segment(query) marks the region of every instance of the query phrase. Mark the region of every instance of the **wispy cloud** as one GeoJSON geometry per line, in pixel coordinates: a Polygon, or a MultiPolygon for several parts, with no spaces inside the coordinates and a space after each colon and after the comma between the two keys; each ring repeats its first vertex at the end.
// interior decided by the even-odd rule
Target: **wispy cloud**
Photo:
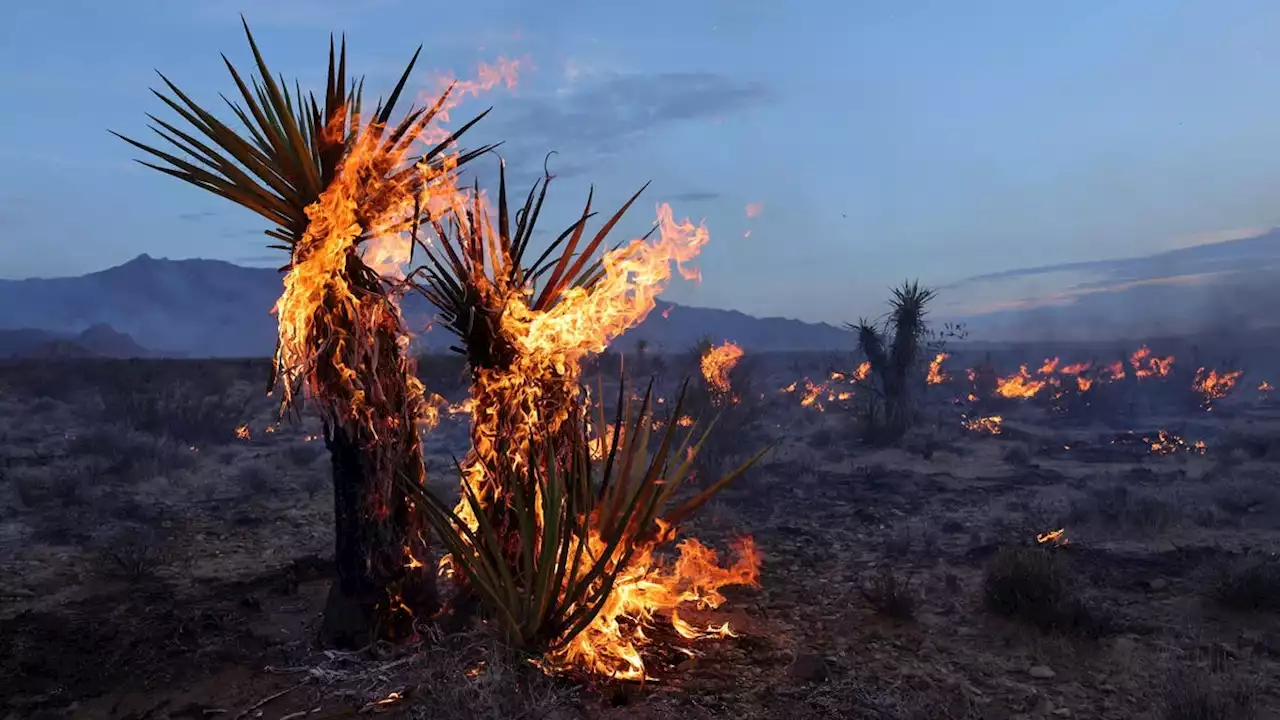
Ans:
{"type": "Polygon", "coordinates": [[[571,165],[590,165],[616,154],[662,126],[682,122],[720,118],[732,113],[744,111],[768,101],[772,95],[762,83],[735,79],[708,72],[678,73],[610,73],[563,88],[552,96],[512,98],[504,103],[502,118],[495,122],[504,137],[511,138],[503,150],[515,167],[524,167],[554,148],[571,152],[571,165]]]}

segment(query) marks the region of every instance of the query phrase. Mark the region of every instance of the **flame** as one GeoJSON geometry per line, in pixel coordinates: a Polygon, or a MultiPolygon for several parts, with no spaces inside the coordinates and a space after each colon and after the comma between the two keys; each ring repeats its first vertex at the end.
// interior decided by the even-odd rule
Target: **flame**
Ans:
{"type": "Polygon", "coordinates": [[[1164,377],[1168,375],[1175,359],[1173,355],[1164,358],[1154,357],[1149,347],[1143,345],[1129,357],[1129,361],[1135,372],[1135,376],[1139,379],[1144,379],[1150,377],[1164,377]]]}
{"type": "Polygon", "coordinates": [[[1002,434],[1002,427],[1003,417],[999,415],[971,418],[962,418],[962,423],[968,430],[980,433],[995,435],[1002,434]]]}
{"type": "MultiPolygon", "coordinates": [[[[486,508],[500,501],[502,491],[486,468],[525,462],[531,448],[555,437],[580,397],[581,362],[645,318],[656,306],[656,298],[676,270],[686,279],[699,279],[697,270],[687,266],[710,239],[706,226],[676,220],[670,205],[657,207],[657,241],[635,240],[602,256],[602,276],[591,288],[572,287],[548,309],[532,310],[525,287],[504,287],[505,278],[472,278],[497,298],[502,311],[497,324],[502,337],[515,350],[504,366],[473,368],[472,451],[464,463],[462,480],[486,508]],[[498,457],[499,437],[511,449],[498,457]]],[[[678,632],[704,637],[714,632],[689,629],[674,611],[678,605],[700,599],[709,606],[715,605],[715,589],[730,582],[753,583],[758,559],[748,539],[741,560],[726,570],[715,567],[696,540],[685,540],[679,545],[680,559],[670,568],[655,558],[659,545],[672,539],[676,530],[667,528],[658,537],[636,548],[627,567],[621,568],[605,604],[586,629],[542,662],[546,669],[580,668],[616,678],[648,679],[639,651],[644,643],[643,629],[662,611],[678,632]]],[[[587,537],[574,539],[590,553],[601,553],[609,544],[592,528],[587,537]]],[[[590,441],[592,454],[603,458],[613,440],[608,428],[605,434],[590,441]]],[[[468,502],[460,501],[454,511],[473,528],[479,524],[468,502]]],[[[742,350],[730,344],[717,349],[716,363],[742,350]]],[[[440,571],[447,575],[452,569],[450,557],[443,560],[440,571]]],[[[469,199],[489,212],[482,197],[469,199]]],[[[693,419],[682,415],[676,424],[691,424],[693,419]]]]}
{"type": "Polygon", "coordinates": [[[748,218],[754,218],[763,213],[764,209],[763,203],[753,203],[755,202],[746,204],[745,213],[748,218]]]}
{"type": "Polygon", "coordinates": [[[935,358],[930,363],[926,379],[927,384],[940,384],[945,382],[951,378],[942,371],[942,364],[950,355],[944,351],[936,354],[935,358]]]}
{"type": "Polygon", "coordinates": [[[1042,375],[1051,375],[1056,371],[1061,359],[1057,357],[1045,360],[1037,371],[1037,374],[1042,375]]]}
{"type": "Polygon", "coordinates": [[[1208,370],[1204,367],[1199,367],[1196,372],[1192,386],[1193,391],[1203,396],[1203,405],[1206,409],[1210,409],[1214,401],[1224,398],[1231,390],[1244,371],[1238,370],[1220,373],[1216,370],[1208,370]]]}
{"type": "Polygon", "coordinates": [[[722,346],[709,348],[700,359],[701,372],[709,387],[714,392],[726,397],[731,391],[731,387],[729,374],[738,364],[744,353],[741,347],[731,342],[726,341],[722,346]]]}
{"type": "Polygon", "coordinates": [[[235,429],[235,435],[237,439],[246,440],[251,439],[250,427],[246,424],[242,424],[235,429]]]}
{"type": "Polygon", "coordinates": [[[1032,379],[1026,365],[1021,365],[1018,373],[1014,375],[997,379],[996,393],[1007,398],[1029,398],[1034,396],[1046,385],[1045,381],[1032,379]]]}
{"type": "Polygon", "coordinates": [[[1040,533],[1036,536],[1037,542],[1041,544],[1050,543],[1058,545],[1064,545],[1068,544],[1068,539],[1065,534],[1065,528],[1040,533]]]}
{"type": "Polygon", "coordinates": [[[1189,443],[1179,436],[1169,431],[1160,429],[1155,438],[1144,437],[1143,442],[1148,444],[1152,452],[1159,455],[1164,455],[1183,451],[1203,455],[1208,449],[1203,439],[1189,443]]]}

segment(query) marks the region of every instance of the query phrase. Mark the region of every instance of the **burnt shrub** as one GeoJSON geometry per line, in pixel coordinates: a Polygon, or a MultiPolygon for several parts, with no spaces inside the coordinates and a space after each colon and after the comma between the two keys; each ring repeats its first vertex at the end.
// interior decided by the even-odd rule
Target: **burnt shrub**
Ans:
{"type": "Polygon", "coordinates": [[[1111,625],[1096,606],[1089,604],[1075,593],[1081,580],[1071,575],[1069,566],[1052,548],[1036,547],[1005,547],[998,551],[985,571],[983,589],[984,606],[998,615],[1024,620],[1045,631],[1091,636],[1102,635],[1109,631],[1111,625]]]}
{"type": "Polygon", "coordinates": [[[190,377],[161,374],[152,376],[134,370],[98,385],[104,421],[152,435],[169,438],[188,445],[219,444],[235,440],[235,429],[240,423],[249,405],[249,399],[234,392],[233,382],[222,373],[194,374],[190,377]]]}
{"type": "Polygon", "coordinates": [[[141,529],[128,529],[116,535],[101,547],[99,570],[108,576],[133,582],[141,582],[156,579],[160,571],[167,565],[169,558],[166,544],[152,531],[141,529]]]}
{"type": "Polygon", "coordinates": [[[1158,717],[1162,720],[1250,720],[1257,716],[1257,683],[1231,673],[1212,673],[1204,668],[1192,666],[1178,669],[1167,674],[1158,688],[1158,717]]]}
{"type": "Polygon", "coordinates": [[[1210,588],[1210,595],[1223,605],[1234,610],[1280,612],[1280,556],[1252,553],[1218,570],[1213,577],[1210,588]]]}
{"type": "Polygon", "coordinates": [[[873,573],[868,581],[860,586],[860,594],[877,613],[896,619],[909,619],[914,617],[918,603],[911,581],[904,577],[900,578],[890,565],[884,563],[873,573]]]}

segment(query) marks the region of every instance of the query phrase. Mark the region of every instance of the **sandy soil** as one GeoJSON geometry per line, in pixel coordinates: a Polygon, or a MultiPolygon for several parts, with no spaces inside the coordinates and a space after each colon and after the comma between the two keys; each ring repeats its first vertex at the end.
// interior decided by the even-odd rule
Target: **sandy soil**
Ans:
{"type": "MultiPolygon", "coordinates": [[[[263,361],[68,362],[0,365],[0,716],[15,718],[334,718],[381,712],[393,717],[652,718],[1280,718],[1280,410],[1242,387],[1208,412],[1156,382],[1066,413],[1042,399],[967,409],[953,402],[967,393],[962,382],[932,388],[921,427],[896,448],[861,446],[847,404],[826,398],[802,407],[804,378],[825,378],[831,358],[779,356],[755,358],[749,395],[721,462],[772,440],[778,447],[702,513],[689,534],[724,548],[735,535],[752,534],[764,553],[760,588],[733,588],[716,618],[728,620],[741,637],[696,645],[694,659],[658,646],[652,660],[663,680],[643,686],[543,676],[495,646],[482,632],[353,654],[326,652],[312,642],[329,575],[331,487],[318,421],[308,415],[276,425],[263,361]],[[1160,454],[1143,441],[1162,428],[1207,446],[1160,454]],[[967,431],[959,416],[998,412],[1005,418],[999,436],[967,431]],[[1009,596],[1050,592],[1048,604],[1010,606],[1009,596]],[[1062,528],[1068,543],[1037,543],[1036,534],[1062,528]]],[[[451,491],[450,458],[466,452],[467,428],[460,418],[446,418],[427,440],[428,469],[439,492],[451,491]]],[[[449,374],[430,385],[461,397],[449,374]]]]}

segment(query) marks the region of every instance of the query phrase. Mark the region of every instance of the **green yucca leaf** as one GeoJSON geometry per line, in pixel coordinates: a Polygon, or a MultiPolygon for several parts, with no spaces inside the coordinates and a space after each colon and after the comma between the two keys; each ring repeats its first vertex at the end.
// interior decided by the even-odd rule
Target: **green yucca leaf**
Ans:
{"type": "MultiPolygon", "coordinates": [[[[221,96],[240,125],[239,131],[215,117],[161,73],[166,92],[151,91],[191,129],[183,130],[175,124],[150,115],[153,129],[170,151],[113,133],[159,162],[138,162],[238,204],[262,216],[275,226],[265,233],[290,248],[301,239],[309,222],[305,212],[334,180],[356,136],[370,131],[390,158],[407,152],[443,108],[448,90],[430,107],[410,108],[393,127],[390,122],[422,49],[416,51],[385,101],[379,101],[369,121],[362,118],[363,79],[347,79],[345,37],[337,48],[331,35],[323,106],[314,94],[305,94],[296,82],[291,92],[285,79],[271,72],[247,23],[242,19],[245,35],[253,55],[255,74],[248,78],[224,55],[222,59],[238,91],[238,101],[221,96]]],[[[437,164],[453,142],[482,117],[482,113],[420,156],[420,161],[437,164]]],[[[494,146],[459,154],[458,164],[463,165],[494,146]]],[[[415,171],[411,166],[393,170],[393,175],[415,171]]]]}
{"type": "MultiPolygon", "coordinates": [[[[637,550],[653,542],[658,520],[678,524],[763,456],[764,450],[675,509],[666,508],[674,493],[689,476],[690,460],[672,464],[672,449],[690,447],[694,457],[711,427],[692,440],[695,428],[677,443],[678,428],[671,422],[662,430],[656,450],[650,455],[648,434],[653,424],[652,388],[633,409],[624,379],[615,416],[612,443],[602,460],[592,459],[590,424],[582,413],[571,415],[564,432],[528,450],[527,463],[486,468],[507,492],[496,511],[515,523],[519,546],[511,549],[509,532],[491,521],[493,509],[485,509],[468,487],[462,497],[478,521],[472,530],[451,508],[416,483],[406,483],[405,491],[420,499],[415,505],[442,540],[484,607],[512,641],[527,651],[545,653],[564,646],[590,625],[608,600],[618,576],[628,568],[637,550]],[[583,541],[597,532],[602,547],[593,551],[583,541]]],[[[494,454],[499,458],[511,457],[501,441],[494,454]]],[[[678,411],[684,401],[683,391],[675,404],[678,411]]]]}

